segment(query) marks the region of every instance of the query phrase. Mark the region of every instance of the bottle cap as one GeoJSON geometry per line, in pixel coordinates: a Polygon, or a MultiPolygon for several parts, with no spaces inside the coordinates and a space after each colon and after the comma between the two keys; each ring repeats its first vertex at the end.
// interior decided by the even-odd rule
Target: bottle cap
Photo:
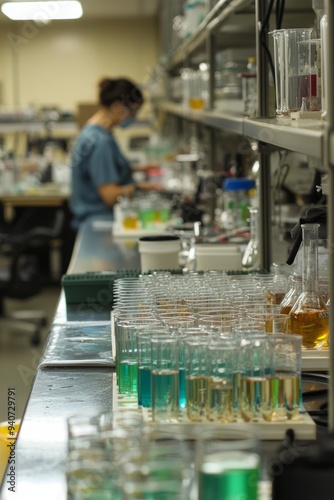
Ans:
{"type": "Polygon", "coordinates": [[[225,191],[234,191],[241,190],[248,191],[251,189],[255,188],[256,184],[255,185],[255,180],[246,178],[232,178],[234,179],[229,179],[225,180],[223,187],[225,191]]]}

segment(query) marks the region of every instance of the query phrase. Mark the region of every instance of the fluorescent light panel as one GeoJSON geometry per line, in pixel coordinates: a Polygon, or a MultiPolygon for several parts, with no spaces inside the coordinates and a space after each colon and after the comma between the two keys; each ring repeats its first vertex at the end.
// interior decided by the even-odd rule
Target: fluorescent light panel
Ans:
{"type": "Polygon", "coordinates": [[[83,13],[81,4],[78,0],[70,1],[61,0],[59,1],[36,1],[28,2],[24,1],[18,2],[8,2],[1,5],[1,12],[12,20],[22,21],[27,20],[44,21],[66,19],[77,19],[81,17],[83,13]]]}

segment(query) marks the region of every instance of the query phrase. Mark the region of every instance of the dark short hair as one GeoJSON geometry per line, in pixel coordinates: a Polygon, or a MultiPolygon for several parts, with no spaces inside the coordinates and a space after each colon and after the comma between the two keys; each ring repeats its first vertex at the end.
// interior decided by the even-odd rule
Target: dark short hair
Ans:
{"type": "Polygon", "coordinates": [[[144,101],[143,95],[139,87],[129,80],[124,78],[115,79],[103,78],[99,83],[99,101],[102,106],[108,107],[116,102],[121,102],[128,106],[131,106],[131,104],[142,104],[144,101]]]}

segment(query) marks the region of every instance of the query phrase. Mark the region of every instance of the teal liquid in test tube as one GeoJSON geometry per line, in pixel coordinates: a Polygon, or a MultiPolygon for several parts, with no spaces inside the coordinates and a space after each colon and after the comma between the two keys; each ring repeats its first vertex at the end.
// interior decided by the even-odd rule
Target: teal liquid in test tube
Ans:
{"type": "Polygon", "coordinates": [[[189,337],[185,334],[184,336],[181,332],[179,335],[179,402],[180,408],[185,408],[187,400],[186,395],[186,382],[185,359],[185,340],[189,337]]]}
{"type": "Polygon", "coordinates": [[[179,415],[179,339],[169,336],[151,337],[151,356],[152,378],[152,412],[153,420],[157,422],[173,422],[178,421],[179,415]]]}
{"type": "Polygon", "coordinates": [[[137,386],[138,396],[138,406],[151,407],[151,343],[150,345],[151,335],[144,332],[137,331],[137,340],[138,362],[138,382],[137,386]]]}
{"type": "Polygon", "coordinates": [[[129,358],[124,360],[120,361],[118,374],[119,380],[119,391],[120,393],[132,395],[137,394],[137,363],[129,358]]]}
{"type": "Polygon", "coordinates": [[[186,406],[186,384],[185,369],[184,367],[180,367],[179,372],[179,402],[180,408],[185,408],[186,406]]]}
{"type": "Polygon", "coordinates": [[[138,405],[144,407],[152,407],[151,392],[151,366],[139,366],[138,369],[138,379],[137,383],[138,397],[138,405]]]}
{"type": "Polygon", "coordinates": [[[137,395],[137,350],[134,324],[130,322],[120,322],[117,328],[117,341],[116,339],[117,346],[116,367],[117,381],[120,394],[137,395]]]}
{"type": "Polygon", "coordinates": [[[137,383],[138,405],[147,408],[152,406],[151,393],[152,390],[151,385],[151,340],[152,336],[165,335],[166,333],[165,329],[161,328],[161,322],[157,320],[153,320],[145,324],[143,322],[137,327],[136,336],[138,367],[137,383]]]}

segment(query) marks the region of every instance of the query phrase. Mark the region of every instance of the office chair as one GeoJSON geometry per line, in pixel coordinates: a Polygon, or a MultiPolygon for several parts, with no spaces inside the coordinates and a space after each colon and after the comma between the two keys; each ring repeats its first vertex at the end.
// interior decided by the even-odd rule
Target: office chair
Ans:
{"type": "Polygon", "coordinates": [[[32,297],[41,291],[43,284],[40,255],[42,251],[48,252],[51,241],[61,237],[65,214],[62,209],[43,209],[43,213],[33,208],[27,210],[11,228],[8,233],[0,235],[0,326],[6,326],[23,331],[31,335],[31,345],[39,345],[42,327],[46,325],[47,321],[46,315],[43,311],[27,310],[18,310],[10,315],[5,315],[5,298],[11,298],[23,300],[32,297]]]}

